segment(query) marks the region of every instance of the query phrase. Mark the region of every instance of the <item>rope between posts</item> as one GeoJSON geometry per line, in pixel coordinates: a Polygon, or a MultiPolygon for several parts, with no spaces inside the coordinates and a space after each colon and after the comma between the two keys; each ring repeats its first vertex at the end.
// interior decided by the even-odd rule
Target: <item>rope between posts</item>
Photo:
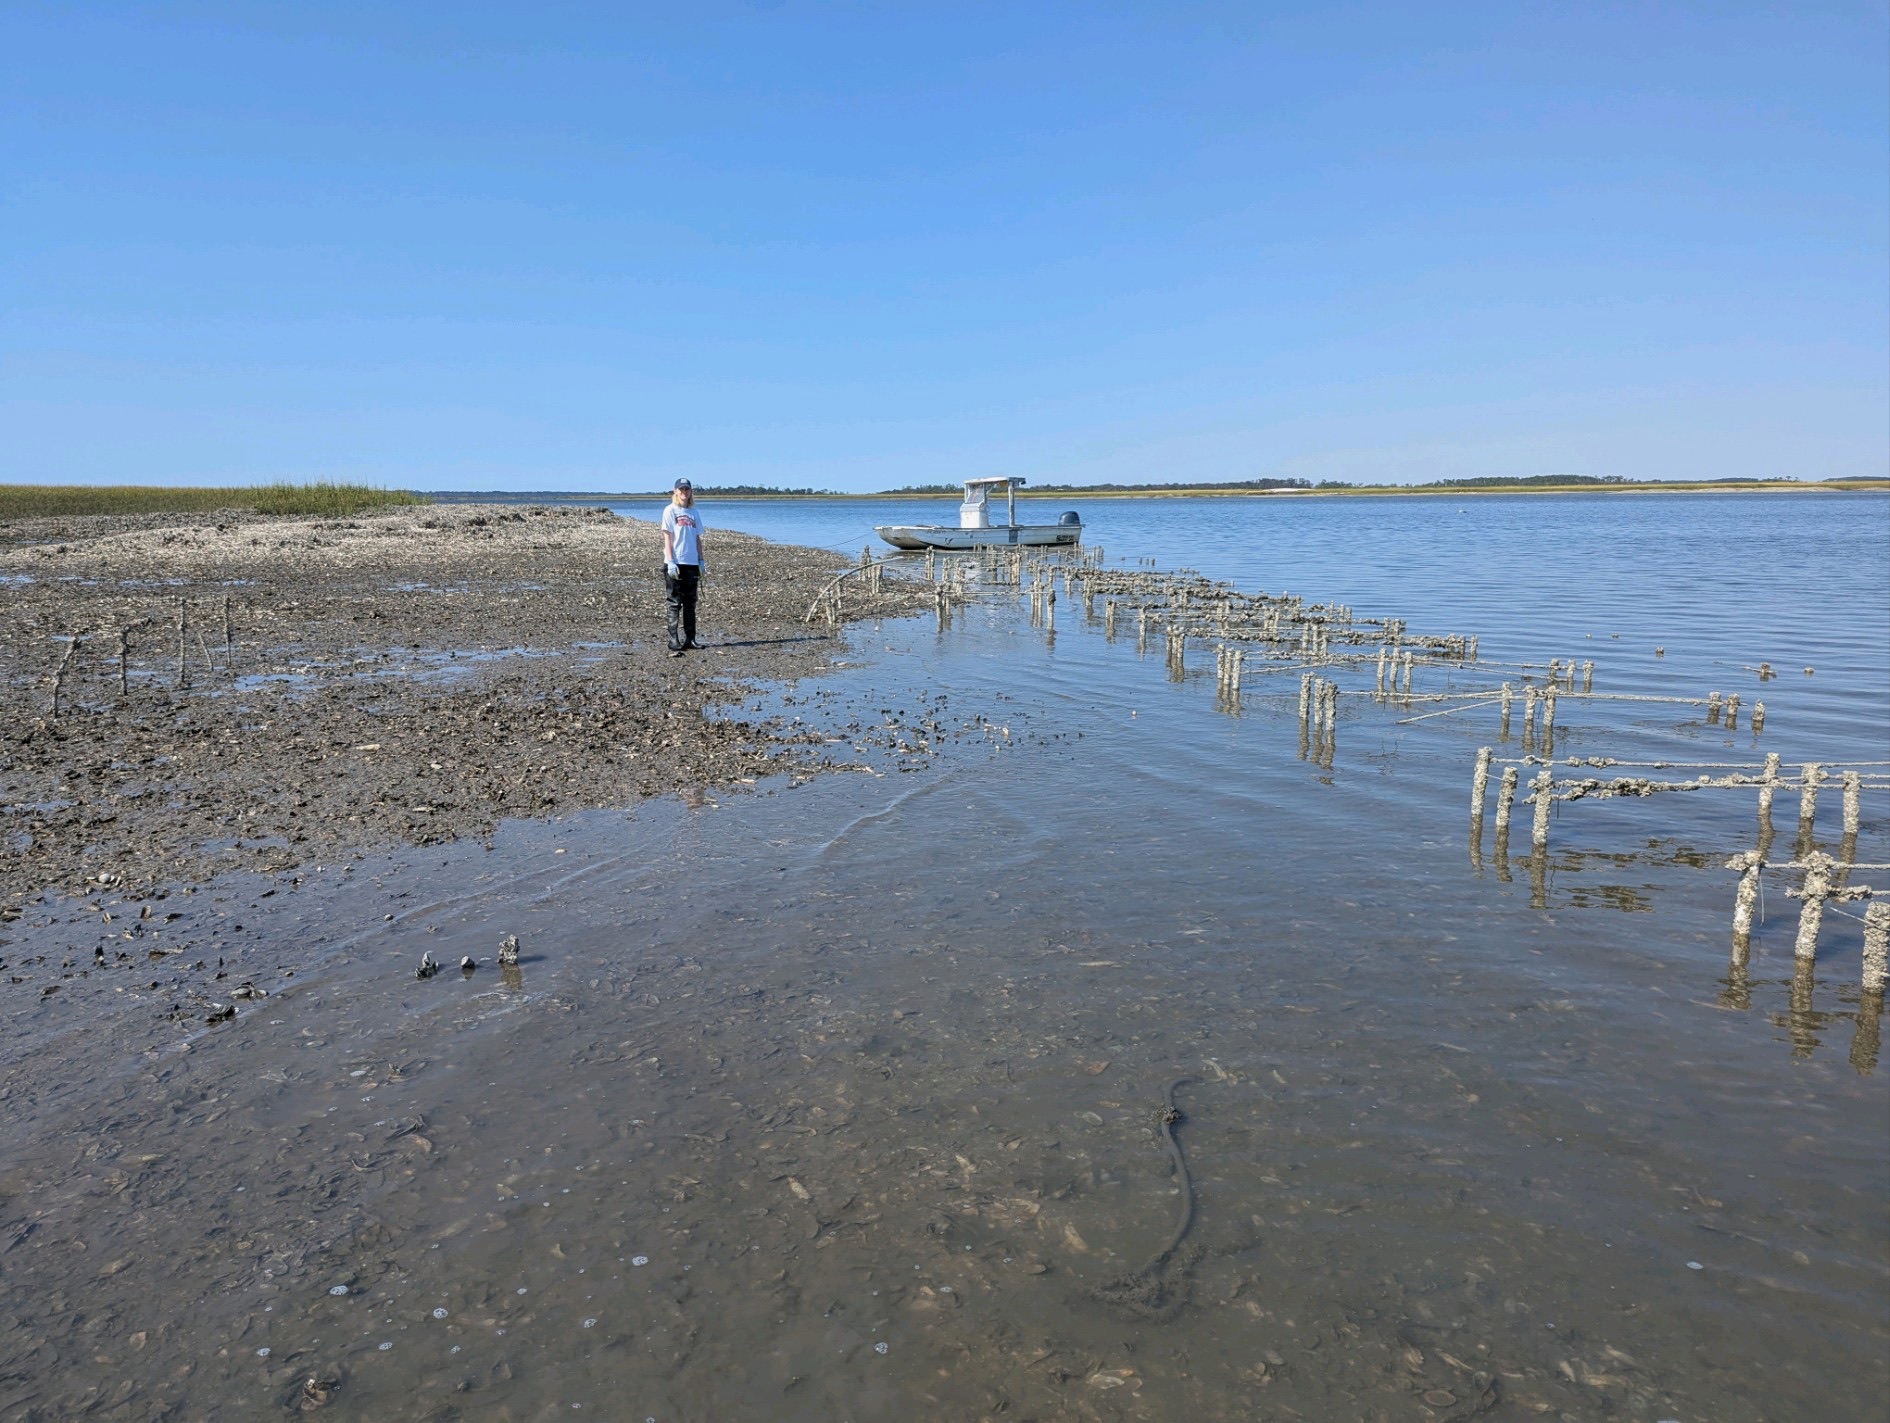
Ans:
{"type": "MultiPolygon", "coordinates": [[[[1447,708],[1413,717],[1401,719],[1394,724],[1404,725],[1411,724],[1425,720],[1453,714],[1457,712],[1499,705],[1500,697],[1447,708]]],[[[1404,701],[1430,700],[1424,697],[1399,697],[1394,695],[1390,699],[1404,701]]]]}
{"type": "MultiPolygon", "coordinates": [[[[1496,764],[1528,764],[1578,766],[1605,768],[1618,766],[1630,768],[1665,769],[1741,769],[1752,766],[1751,762],[1729,763],[1687,763],[1666,761],[1640,762],[1622,761],[1604,757],[1552,759],[1529,754],[1518,761],[1500,761],[1496,764]]],[[[1876,761],[1817,761],[1797,764],[1815,764],[1827,770],[1837,770],[1874,766],[1890,766],[1890,762],[1876,761]]]]}
{"type": "Polygon", "coordinates": [[[1842,908],[1828,900],[1822,905],[1825,912],[1847,917],[1861,923],[1869,924],[1866,916],[1857,914],[1842,908]]]}
{"type": "MultiPolygon", "coordinates": [[[[1890,864],[1841,863],[1835,862],[1828,867],[1832,872],[1857,870],[1878,871],[1890,870],[1890,864]]],[[[1801,871],[1811,868],[1803,861],[1788,861],[1786,862],[1768,862],[1761,865],[1762,869],[1801,871]]]]}

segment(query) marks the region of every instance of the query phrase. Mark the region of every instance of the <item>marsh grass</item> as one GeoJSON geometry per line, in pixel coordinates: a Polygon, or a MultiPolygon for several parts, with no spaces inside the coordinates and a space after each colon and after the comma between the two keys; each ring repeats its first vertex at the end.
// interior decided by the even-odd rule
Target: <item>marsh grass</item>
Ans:
{"type": "Polygon", "coordinates": [[[249,487],[57,486],[0,484],[0,519],[97,514],[204,512],[225,509],[251,510],[265,514],[338,516],[352,514],[372,507],[421,505],[432,501],[410,492],[327,482],[303,484],[277,483],[249,487]]]}

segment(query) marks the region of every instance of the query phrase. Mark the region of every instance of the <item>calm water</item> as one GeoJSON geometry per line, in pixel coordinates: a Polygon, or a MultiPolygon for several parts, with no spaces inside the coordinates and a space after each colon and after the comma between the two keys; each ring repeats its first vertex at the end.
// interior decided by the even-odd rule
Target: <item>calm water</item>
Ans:
{"type": "MultiPolygon", "coordinates": [[[[1237,715],[1216,705],[1210,653],[1194,652],[1183,680],[1062,603],[1052,638],[1010,590],[987,587],[942,630],[926,619],[849,631],[849,666],[828,681],[753,698],[742,713],[801,717],[860,771],[507,830],[492,853],[464,847],[370,863],[350,877],[406,899],[391,923],[354,888],[306,886],[295,913],[330,949],[277,1010],[287,1050],[250,1017],[190,1055],[124,1074],[122,1126],[155,1096],[184,1104],[142,1132],[154,1160],[123,1190],[140,1208],[115,1227],[200,1287],[187,1375],[134,1358],[127,1410],[161,1398],[191,1416],[247,1417],[322,1372],[351,1416],[716,1419],[1610,1418],[1708,1420],[1881,1417],[1890,1353],[1890,1125],[1877,1005],[1860,997],[1860,903],[1828,916],[1813,974],[1792,974],[1793,903],[1773,881],[1746,975],[1728,973],[1734,855],[1757,833],[1748,791],[1564,805],[1538,870],[1469,853],[1467,785],[1475,748],[1499,743],[1494,708],[1405,725],[1401,708],[1348,700],[1329,768],[1298,754],[1297,675],[1251,675],[1237,715]],[[1185,1211],[1157,1119],[1171,1081],[1196,1207],[1183,1249],[1164,1268],[1172,1310],[1125,1312],[1105,1288],[1157,1254],[1185,1211]],[[520,979],[362,991],[419,952],[487,954],[503,932],[529,947],[520,979]],[[215,1174],[169,1166],[166,1150],[225,1163],[215,1174]]],[[[1565,704],[1556,754],[1705,762],[1890,761],[1890,499],[1719,497],[1076,502],[1106,552],[1480,637],[1483,666],[1419,672],[1418,692],[1491,686],[1505,664],[1593,658],[1596,690],[1766,701],[1762,736],[1667,702],[1565,704]]],[[[949,500],[919,504],[704,504],[716,526],[858,552],[870,523],[950,515],[949,500]]],[[[1890,863],[1890,794],[1869,792],[1855,858],[1890,863]]],[[[131,1270],[88,1284],[78,1311],[132,1313],[131,1270]]],[[[100,1209],[93,1185],[49,1200],[49,1216],[100,1209]]],[[[1837,795],[1827,790],[1815,835],[1837,850],[1837,795]]]]}
{"type": "MultiPolygon", "coordinates": [[[[1476,633],[1483,660],[1543,664],[1552,657],[1596,660],[1603,690],[1701,696],[1716,689],[1766,701],[1771,728],[1764,748],[1786,760],[1890,758],[1890,560],[1890,499],[1880,494],[1808,494],[1800,496],[1537,496],[1452,500],[1430,496],[1260,500],[1167,498],[1025,502],[1022,517],[1047,521],[1067,507],[1083,514],[1086,544],[1101,547],[1111,565],[1193,569],[1246,591],[1286,592],[1409,620],[1414,631],[1476,633]],[[1761,662],[1780,674],[1761,686],[1752,676],[1761,662]]],[[[714,526],[850,553],[887,551],[871,531],[876,524],[956,521],[954,499],[903,501],[705,501],[704,513],[714,526]]],[[[661,504],[616,506],[623,514],[654,519],[661,504]]]]}

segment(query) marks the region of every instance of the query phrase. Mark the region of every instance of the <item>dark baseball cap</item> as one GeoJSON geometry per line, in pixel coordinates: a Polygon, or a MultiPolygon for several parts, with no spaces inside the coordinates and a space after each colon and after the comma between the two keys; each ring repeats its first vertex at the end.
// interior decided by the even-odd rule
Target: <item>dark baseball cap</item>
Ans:
{"type": "Polygon", "coordinates": [[[686,478],[679,478],[674,482],[673,489],[691,490],[692,486],[690,480],[686,478]]]}

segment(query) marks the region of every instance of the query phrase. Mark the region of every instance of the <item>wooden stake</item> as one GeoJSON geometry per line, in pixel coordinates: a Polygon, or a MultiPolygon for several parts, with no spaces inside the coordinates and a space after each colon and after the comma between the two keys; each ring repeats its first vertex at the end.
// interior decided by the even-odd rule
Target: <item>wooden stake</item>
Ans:
{"type": "Polygon", "coordinates": [[[1473,832],[1480,832],[1493,748],[1487,746],[1479,748],[1473,773],[1471,808],[1473,832]]]}
{"type": "Polygon", "coordinates": [[[1864,941],[1862,963],[1862,987],[1865,992],[1880,995],[1884,994],[1887,966],[1890,962],[1890,903],[1875,901],[1867,907],[1865,915],[1864,941]]]}
{"type": "Polygon", "coordinates": [[[1800,820],[1801,830],[1808,831],[1815,818],[1818,788],[1823,776],[1822,767],[1816,763],[1806,763],[1803,768],[1800,807],[1800,820]]]}
{"type": "Polygon", "coordinates": [[[56,719],[59,715],[61,694],[67,672],[74,659],[82,634],[76,631],[66,636],[66,647],[54,675],[52,687],[51,708],[51,716],[56,719]]]}
{"type": "Polygon", "coordinates": [[[1848,837],[1855,837],[1859,832],[1861,821],[1861,777],[1857,771],[1847,771],[1842,775],[1843,795],[1843,834],[1848,837]]]}
{"type": "Polygon", "coordinates": [[[1549,770],[1543,769],[1532,783],[1534,803],[1534,815],[1531,840],[1534,851],[1541,852],[1546,850],[1552,794],[1552,779],[1549,770]]]}
{"type": "Polygon", "coordinates": [[[1769,821],[1775,787],[1778,781],[1780,758],[1778,754],[1772,753],[1766,756],[1763,770],[1764,782],[1761,786],[1758,799],[1758,814],[1761,821],[1769,821]]]}
{"type": "Polygon", "coordinates": [[[1495,821],[1495,835],[1500,854],[1506,845],[1508,839],[1512,807],[1518,780],[1518,772],[1516,766],[1506,766],[1503,770],[1499,783],[1495,821]]]}
{"type": "Polygon", "coordinates": [[[1831,889],[1830,868],[1832,860],[1821,852],[1814,852],[1806,858],[1806,874],[1801,888],[1802,904],[1800,921],[1794,945],[1794,958],[1808,964],[1815,961],[1816,945],[1825,901],[1831,889]]]}
{"type": "Polygon", "coordinates": [[[1731,861],[1728,867],[1741,869],[1741,877],[1736,893],[1733,927],[1736,949],[1741,951],[1738,962],[1744,962],[1744,950],[1749,938],[1758,897],[1764,860],[1757,852],[1748,852],[1731,861]]]}

